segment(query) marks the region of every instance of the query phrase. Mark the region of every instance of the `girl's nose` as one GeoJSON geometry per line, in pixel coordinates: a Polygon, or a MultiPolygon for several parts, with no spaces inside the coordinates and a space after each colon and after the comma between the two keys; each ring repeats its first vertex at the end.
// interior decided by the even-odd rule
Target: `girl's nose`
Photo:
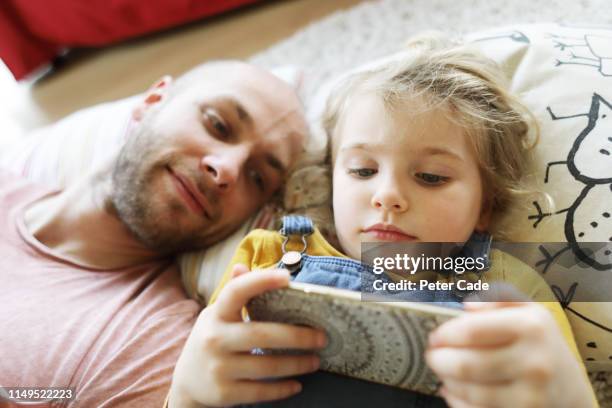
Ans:
{"type": "Polygon", "coordinates": [[[388,187],[382,185],[374,195],[373,195],[371,203],[373,207],[387,211],[394,212],[402,212],[408,210],[408,203],[404,196],[392,186],[388,187]]]}

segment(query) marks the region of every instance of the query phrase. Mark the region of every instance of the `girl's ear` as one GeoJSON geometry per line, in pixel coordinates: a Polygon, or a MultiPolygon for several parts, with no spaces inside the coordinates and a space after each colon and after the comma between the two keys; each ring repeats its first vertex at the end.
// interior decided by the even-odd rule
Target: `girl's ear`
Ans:
{"type": "Polygon", "coordinates": [[[138,123],[143,118],[144,114],[149,108],[162,100],[166,95],[172,83],[173,79],[170,75],[165,75],[154,83],[151,86],[143,96],[141,100],[134,108],[132,112],[132,119],[138,123]]]}
{"type": "Polygon", "coordinates": [[[492,217],[493,209],[492,198],[484,198],[479,218],[475,228],[476,232],[484,232],[488,231],[492,217]]]}

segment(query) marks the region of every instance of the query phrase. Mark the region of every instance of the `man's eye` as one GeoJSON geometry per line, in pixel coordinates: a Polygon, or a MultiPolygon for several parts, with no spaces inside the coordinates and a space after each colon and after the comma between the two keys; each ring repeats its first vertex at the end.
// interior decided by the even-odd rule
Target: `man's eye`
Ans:
{"type": "Polygon", "coordinates": [[[222,120],[219,116],[211,112],[206,112],[205,117],[208,122],[213,129],[215,133],[223,138],[227,138],[230,133],[230,129],[222,120]]]}
{"type": "Polygon", "coordinates": [[[448,177],[441,176],[429,173],[417,173],[416,176],[419,179],[424,183],[430,185],[438,185],[442,184],[447,181],[448,181],[448,177]]]}
{"type": "Polygon", "coordinates": [[[251,179],[256,186],[261,192],[265,192],[265,183],[261,173],[255,170],[252,170],[250,176],[251,179]]]}
{"type": "Polygon", "coordinates": [[[348,170],[348,174],[352,174],[359,178],[368,178],[376,174],[377,170],[376,169],[366,168],[353,168],[355,169],[350,169],[348,170]]]}

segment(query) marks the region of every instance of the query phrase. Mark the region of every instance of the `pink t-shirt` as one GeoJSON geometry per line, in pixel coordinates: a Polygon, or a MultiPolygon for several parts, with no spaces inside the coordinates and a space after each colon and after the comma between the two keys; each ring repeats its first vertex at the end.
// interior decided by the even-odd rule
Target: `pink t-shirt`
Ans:
{"type": "Polygon", "coordinates": [[[50,191],[0,170],[0,387],[74,387],[76,398],[65,406],[75,407],[153,407],[162,405],[169,389],[173,368],[199,311],[198,303],[187,299],[181,285],[178,269],[174,262],[152,262],[135,267],[113,270],[94,270],[64,259],[36,240],[25,228],[23,217],[24,207],[50,191]]]}

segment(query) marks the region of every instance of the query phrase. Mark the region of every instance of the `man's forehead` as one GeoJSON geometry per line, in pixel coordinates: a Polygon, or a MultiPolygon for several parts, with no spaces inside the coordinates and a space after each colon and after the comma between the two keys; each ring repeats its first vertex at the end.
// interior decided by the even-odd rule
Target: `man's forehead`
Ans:
{"type": "Polygon", "coordinates": [[[303,113],[301,103],[291,86],[269,72],[251,65],[239,62],[215,63],[204,70],[191,88],[191,94],[198,104],[203,105],[208,104],[232,110],[232,114],[237,117],[244,124],[252,128],[257,133],[264,136],[267,142],[271,142],[270,147],[275,144],[289,145],[285,154],[294,156],[296,150],[301,150],[307,133],[307,126],[303,113]],[[284,143],[278,143],[282,140],[289,140],[284,143]]]}
{"type": "Polygon", "coordinates": [[[204,71],[191,88],[191,95],[202,102],[215,100],[233,104],[241,116],[250,116],[261,131],[266,131],[280,125],[287,124],[299,131],[304,129],[301,103],[292,88],[288,84],[266,71],[243,64],[230,64],[228,69],[220,69],[226,64],[216,64],[204,71]]]}

